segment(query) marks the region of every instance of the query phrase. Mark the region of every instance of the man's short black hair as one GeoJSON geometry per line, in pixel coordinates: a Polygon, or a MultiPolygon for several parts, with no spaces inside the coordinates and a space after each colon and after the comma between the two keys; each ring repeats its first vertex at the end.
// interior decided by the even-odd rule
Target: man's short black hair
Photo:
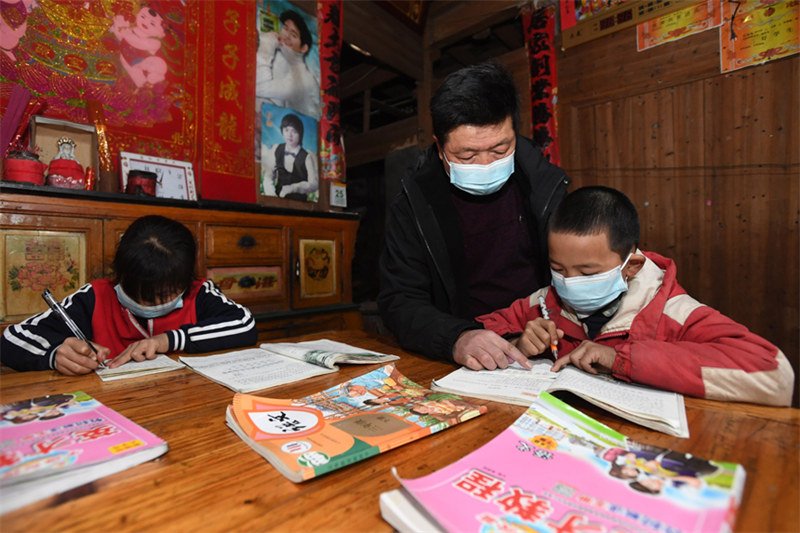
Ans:
{"type": "Polygon", "coordinates": [[[609,239],[609,248],[624,260],[630,252],[638,246],[640,230],[638,214],[634,205],[626,195],[615,189],[602,186],[587,186],[576,190],[566,196],[548,222],[548,232],[553,233],[565,233],[579,235],[591,235],[606,232],[609,239]]]}
{"type": "MultiPolygon", "coordinates": [[[[310,51],[312,44],[312,35],[305,21],[301,15],[295,11],[291,10],[286,10],[280,16],[280,20],[282,24],[289,20],[293,22],[298,29],[300,35],[301,45],[307,45],[310,51]]],[[[306,53],[307,56],[308,51],[306,53]]]]}
{"type": "Polygon", "coordinates": [[[493,62],[468,66],[448,75],[432,97],[430,107],[433,131],[441,146],[445,144],[449,133],[456,128],[463,125],[485,126],[499,124],[511,116],[514,132],[518,127],[520,114],[518,93],[511,76],[505,68],[493,62]]]}
{"type": "Polygon", "coordinates": [[[280,127],[281,133],[286,126],[294,128],[298,132],[300,139],[300,144],[302,147],[302,143],[304,134],[304,127],[301,119],[295,114],[289,113],[282,118],[280,127]]]}
{"type": "Polygon", "coordinates": [[[140,303],[153,303],[159,299],[163,301],[189,288],[195,277],[196,244],[193,234],[186,226],[175,220],[158,215],[147,215],[136,220],[128,227],[119,242],[112,265],[117,283],[121,284],[125,293],[140,303]]]}

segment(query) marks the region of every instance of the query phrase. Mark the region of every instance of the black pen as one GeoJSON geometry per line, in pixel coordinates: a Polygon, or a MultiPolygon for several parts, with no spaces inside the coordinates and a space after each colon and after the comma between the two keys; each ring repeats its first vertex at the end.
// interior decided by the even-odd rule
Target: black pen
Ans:
{"type": "Polygon", "coordinates": [[[96,357],[95,359],[98,363],[98,368],[106,368],[104,362],[99,359],[99,355],[95,348],[85,335],[67,313],[66,311],[53,296],[47,288],[42,292],[42,297],[53,311],[62,318],[72,333],[78,338],[86,343],[94,353],[96,357]]]}

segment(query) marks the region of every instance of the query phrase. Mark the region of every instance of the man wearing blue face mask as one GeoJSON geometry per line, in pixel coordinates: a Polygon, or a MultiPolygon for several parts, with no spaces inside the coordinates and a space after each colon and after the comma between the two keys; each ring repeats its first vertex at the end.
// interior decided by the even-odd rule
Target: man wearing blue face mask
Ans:
{"type": "Polygon", "coordinates": [[[544,354],[557,345],[558,358],[551,370],[557,371],[569,364],[591,373],[611,373],[617,378],[702,398],[785,406],[790,405],[793,391],[794,373],[785,355],[776,347],[739,324],[691,298],[677,282],[675,265],[672,261],[655,253],[638,250],[639,224],[636,208],[623,193],[606,187],[583,187],[568,195],[550,219],[548,226],[548,242],[553,284],[517,301],[507,308],[478,318],[487,328],[507,337],[517,337],[513,342],[527,356],[544,354]],[[548,312],[541,311],[540,296],[548,312]]]}
{"type": "Polygon", "coordinates": [[[0,342],[0,361],[19,371],[54,369],[65,375],[87,374],[98,367],[97,357],[114,369],[130,360],[141,361],[155,358],[158,354],[179,351],[197,353],[253,345],[257,339],[255,321],[248,310],[225,297],[213,282],[195,277],[196,244],[190,229],[176,221],[156,214],[135,219],[120,239],[112,265],[115,275],[113,280],[96,280],[83,286],[64,300],[64,310],[92,342],[97,354],[92,353],[87,343],[75,337],[61,318],[49,310],[6,328],[0,342]]]}
{"type": "Polygon", "coordinates": [[[505,306],[549,282],[544,229],[548,216],[566,194],[570,181],[561,169],[545,161],[538,146],[516,133],[519,122],[518,94],[509,74],[496,63],[469,66],[448,76],[432,98],[430,107],[435,144],[428,148],[403,178],[401,192],[395,199],[390,210],[380,268],[381,288],[377,299],[382,318],[403,347],[433,357],[448,359],[473,369],[506,367],[513,359],[527,366],[527,359],[516,347],[491,331],[484,330],[474,317],[505,306]]]}

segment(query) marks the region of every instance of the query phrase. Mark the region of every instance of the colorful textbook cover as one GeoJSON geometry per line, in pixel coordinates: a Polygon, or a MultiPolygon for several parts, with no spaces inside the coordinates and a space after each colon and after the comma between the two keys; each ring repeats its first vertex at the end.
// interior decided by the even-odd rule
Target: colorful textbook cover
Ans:
{"type": "Polygon", "coordinates": [[[164,441],[83,392],[76,392],[34,398],[0,406],[2,417],[0,424],[0,514],[120,471],[162,455],[168,448],[164,441]]]}
{"type": "Polygon", "coordinates": [[[438,393],[414,383],[390,364],[318,393],[299,399],[277,399],[237,393],[227,409],[226,421],[233,431],[291,481],[299,483],[397,447],[483,414],[487,407],[448,393],[438,393]]]}
{"type": "Polygon", "coordinates": [[[547,393],[543,393],[516,422],[488,443],[448,467],[419,479],[400,479],[404,488],[381,494],[382,517],[400,531],[414,530],[413,524],[432,523],[447,531],[483,533],[516,530],[543,532],[569,531],[604,532],[643,531],[671,532],[684,531],[731,531],[743,491],[746,473],[739,464],[707,460],[682,453],[637,443],[581,413],[547,393]]]}

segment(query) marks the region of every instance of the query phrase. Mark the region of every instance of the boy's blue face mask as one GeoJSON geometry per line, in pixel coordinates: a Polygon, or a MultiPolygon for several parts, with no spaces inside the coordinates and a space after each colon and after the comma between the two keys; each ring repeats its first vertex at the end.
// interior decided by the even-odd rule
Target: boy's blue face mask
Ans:
{"type": "Polygon", "coordinates": [[[451,163],[442,150],[442,154],[449,167],[449,173],[450,181],[453,185],[470,194],[479,196],[491,194],[499,190],[507,181],[514,171],[514,157],[515,151],[508,156],[486,165],[451,163]]]}
{"type": "Polygon", "coordinates": [[[566,278],[561,274],[551,270],[552,279],[551,283],[561,300],[567,304],[582,318],[602,309],[628,290],[627,283],[623,277],[622,272],[633,254],[631,252],[622,264],[606,272],[591,275],[566,278]]]}
{"type": "Polygon", "coordinates": [[[183,295],[181,294],[176,298],[166,303],[153,306],[147,306],[140,304],[131,298],[125,293],[120,284],[116,284],[114,288],[116,292],[119,303],[133,314],[138,317],[145,319],[150,319],[164,316],[175,310],[183,307],[183,295]]]}

